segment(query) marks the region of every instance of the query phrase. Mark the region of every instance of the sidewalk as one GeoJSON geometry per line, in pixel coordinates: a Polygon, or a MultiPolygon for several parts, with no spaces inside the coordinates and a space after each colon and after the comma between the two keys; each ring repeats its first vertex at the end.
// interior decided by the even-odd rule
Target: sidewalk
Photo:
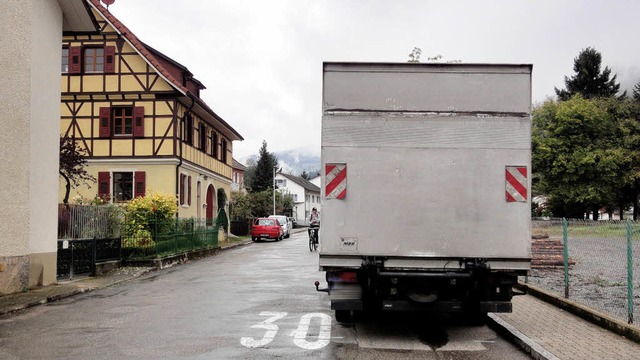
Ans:
{"type": "MultiPolygon", "coordinates": [[[[58,283],[58,284],[40,287],[21,293],[17,293],[0,296],[0,317],[14,312],[50,302],[56,301],[89,291],[105,288],[133,280],[158,269],[153,267],[122,267],[102,275],[93,277],[84,277],[58,283]]],[[[220,251],[250,244],[252,240],[245,240],[245,241],[222,245],[220,251]]]]}
{"type": "MultiPolygon", "coordinates": [[[[513,297],[513,313],[490,314],[489,325],[497,331],[520,347],[535,359],[577,359],[584,360],[617,359],[640,359],[640,344],[626,338],[575,315],[571,312],[582,311],[583,315],[592,318],[605,317],[607,316],[547,293],[540,289],[531,287],[528,292],[537,296],[529,295],[513,297]],[[544,298],[552,302],[560,301],[564,304],[554,305],[541,299],[544,298]],[[559,306],[570,309],[571,313],[562,309],[559,306]]],[[[606,327],[620,331],[625,331],[632,337],[637,338],[640,328],[636,325],[631,325],[607,318],[605,322],[606,327]]]]}
{"type": "MultiPolygon", "coordinates": [[[[563,309],[573,312],[583,312],[583,317],[595,318],[606,327],[640,340],[640,327],[619,322],[596,312],[547,293],[530,285],[529,294],[536,294],[513,297],[513,313],[489,314],[489,326],[516,344],[535,359],[587,359],[640,359],[640,344],[583,319],[563,309]]],[[[88,277],[31,290],[27,292],[0,296],[0,317],[20,310],[58,300],[82,293],[111,286],[135,279],[157,269],[148,267],[123,267],[98,277],[88,277]]],[[[221,247],[222,250],[250,244],[251,239],[221,247]]]]}

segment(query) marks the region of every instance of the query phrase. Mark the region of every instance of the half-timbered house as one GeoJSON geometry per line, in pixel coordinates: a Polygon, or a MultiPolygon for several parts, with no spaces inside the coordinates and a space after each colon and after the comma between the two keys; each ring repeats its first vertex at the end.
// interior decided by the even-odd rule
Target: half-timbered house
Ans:
{"type": "Polygon", "coordinates": [[[200,97],[200,93],[205,87],[188,69],[140,40],[123,24],[96,0],[88,0],[100,26],[99,34],[72,34],[63,38],[62,77],[61,132],[78,140],[88,157],[88,170],[98,181],[87,191],[84,187],[73,191],[71,197],[79,194],[86,197],[100,196],[111,202],[125,202],[151,191],[175,194],[179,203],[179,216],[211,220],[215,217],[217,210],[216,194],[219,188],[230,194],[232,181],[232,141],[244,139],[236,130],[213,111],[200,97]]]}

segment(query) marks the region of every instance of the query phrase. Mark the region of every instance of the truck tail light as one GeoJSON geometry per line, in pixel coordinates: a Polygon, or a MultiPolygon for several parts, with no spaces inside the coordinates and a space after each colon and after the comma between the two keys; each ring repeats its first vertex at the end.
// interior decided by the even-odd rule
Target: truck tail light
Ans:
{"type": "Polygon", "coordinates": [[[326,276],[327,282],[332,283],[358,283],[357,275],[357,271],[344,271],[342,272],[327,272],[326,276]]]}

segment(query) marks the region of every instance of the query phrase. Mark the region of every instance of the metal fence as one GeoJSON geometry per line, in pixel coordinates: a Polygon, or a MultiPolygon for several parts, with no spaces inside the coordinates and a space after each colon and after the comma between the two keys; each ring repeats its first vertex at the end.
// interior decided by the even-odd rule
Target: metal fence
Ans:
{"type": "Polygon", "coordinates": [[[95,275],[96,271],[96,264],[103,262],[117,260],[121,259],[121,238],[112,238],[100,239],[95,238],[91,239],[58,240],[57,255],[57,279],[72,278],[79,275],[95,275]]]}
{"type": "Polygon", "coordinates": [[[59,204],[58,209],[58,239],[64,240],[69,239],[111,238],[115,238],[120,236],[120,225],[122,222],[123,211],[118,205],[101,205],[97,206],[85,205],[59,204]]]}
{"type": "Polygon", "coordinates": [[[214,248],[218,246],[218,228],[204,220],[200,221],[192,218],[159,220],[155,216],[131,218],[129,222],[119,205],[103,205],[99,206],[59,204],[57,271],[58,278],[71,278],[75,275],[95,274],[96,264],[107,261],[127,259],[134,260],[143,260],[198,250],[214,248]]]}
{"type": "MultiPolygon", "coordinates": [[[[551,220],[532,220],[532,231],[534,246],[537,239],[547,239],[561,243],[560,253],[561,261],[554,266],[550,263],[544,263],[531,271],[526,279],[527,282],[555,293],[629,323],[633,323],[639,317],[640,299],[635,294],[639,295],[638,272],[640,268],[640,223],[631,221],[600,221],[553,219],[551,220]]],[[[534,263],[537,255],[534,250],[534,263]]]]}
{"type": "Polygon", "coordinates": [[[174,219],[158,221],[151,221],[143,227],[137,226],[133,227],[123,226],[122,235],[122,253],[124,259],[143,259],[154,258],[191,251],[216,248],[218,244],[218,227],[208,224],[206,220],[189,219],[174,219]]]}

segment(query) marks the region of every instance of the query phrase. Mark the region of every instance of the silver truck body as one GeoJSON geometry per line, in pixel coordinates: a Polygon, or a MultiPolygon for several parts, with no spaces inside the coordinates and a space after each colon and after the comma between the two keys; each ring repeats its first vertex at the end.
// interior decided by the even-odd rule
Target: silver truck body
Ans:
{"type": "Polygon", "coordinates": [[[507,202],[505,195],[505,166],[521,166],[527,169],[527,189],[530,189],[531,105],[531,65],[411,64],[325,63],[323,85],[322,146],[322,169],[328,164],[346,164],[346,195],[344,199],[327,199],[325,191],[327,186],[326,175],[322,179],[323,193],[320,254],[320,268],[339,266],[360,266],[362,256],[388,256],[387,266],[418,268],[458,267],[457,263],[446,263],[451,258],[487,258],[495,269],[528,269],[530,265],[530,196],[519,202],[507,202]]]}
{"type": "Polygon", "coordinates": [[[477,320],[486,319],[486,312],[511,312],[512,285],[530,269],[531,257],[530,239],[531,119],[531,65],[449,64],[325,63],[323,68],[322,161],[322,197],[319,263],[320,270],[326,271],[328,287],[321,290],[329,293],[338,321],[344,321],[359,310],[429,310],[464,313],[477,320]]]}

